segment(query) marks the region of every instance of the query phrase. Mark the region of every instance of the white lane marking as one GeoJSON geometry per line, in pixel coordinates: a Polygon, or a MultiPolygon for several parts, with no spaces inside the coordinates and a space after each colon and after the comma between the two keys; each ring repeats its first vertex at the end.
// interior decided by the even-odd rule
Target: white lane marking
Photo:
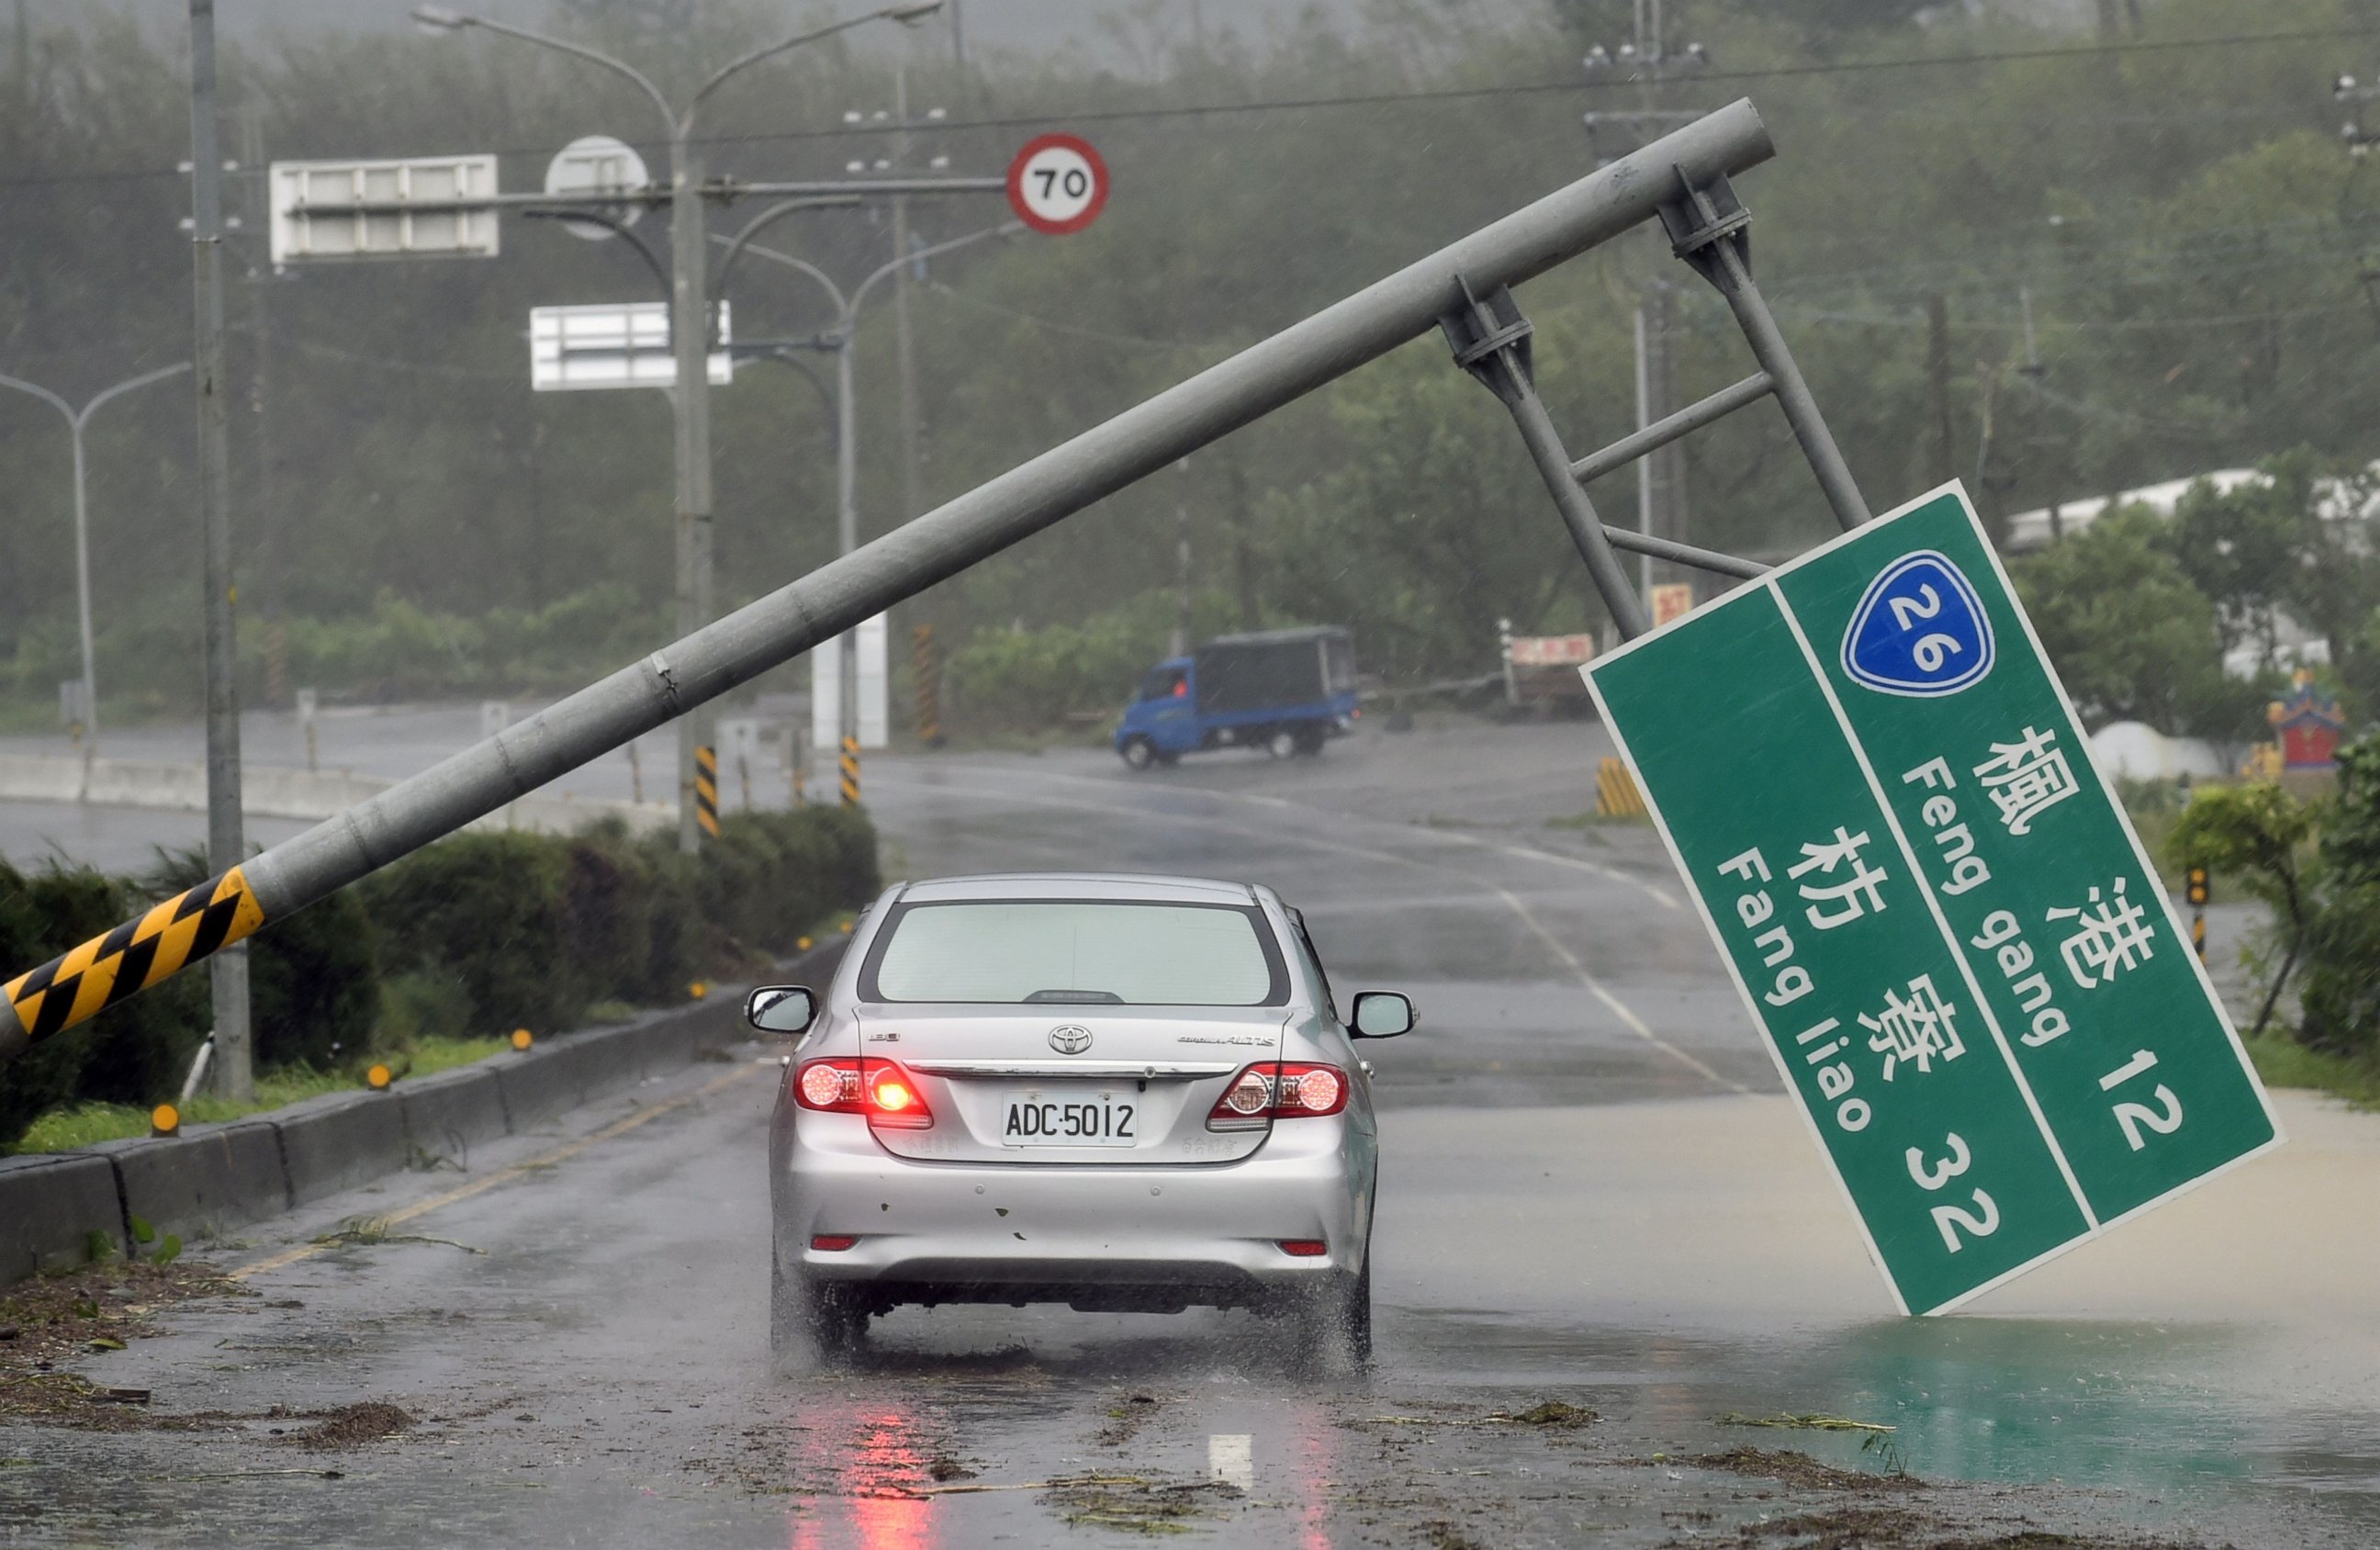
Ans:
{"type": "Polygon", "coordinates": [[[1667,909],[1677,911],[1682,907],[1676,897],[1663,889],[1613,867],[1601,864],[1519,845],[1497,846],[1500,853],[1509,855],[1585,871],[1640,889],[1667,909]]]}
{"type": "Polygon", "coordinates": [[[1252,1435],[1244,1434],[1215,1434],[1208,1436],[1208,1477],[1231,1485],[1245,1494],[1252,1494],[1254,1489],[1252,1435]]]}
{"type": "Polygon", "coordinates": [[[1631,1010],[1585,968],[1582,963],[1536,917],[1519,898],[1497,885],[1488,884],[1572,972],[1594,997],[1605,1005],[1631,1032],[1714,1084],[1738,1094],[1749,1093],[1750,1089],[1719,1074],[1698,1058],[1658,1035],[1631,1010]]]}
{"type": "MultiPolygon", "coordinates": [[[[1497,896],[1526,925],[1594,998],[1609,1009],[1631,1033],[1721,1088],[1740,1095],[1752,1090],[1719,1074],[1697,1057],[1661,1037],[1585,967],[1583,963],[1513,892],[1446,864],[1300,834],[1280,834],[1250,829],[1218,817],[1184,814],[1166,814],[1170,821],[1197,824],[1263,841],[1356,856],[1383,863],[1442,873],[1497,896]]],[[[1104,811],[1123,817],[1148,817],[1148,809],[1111,804],[1067,801],[1058,797],[1027,795],[1013,791],[996,795],[971,787],[938,792],[984,800],[1007,800],[1029,805],[1104,811]]],[[[1072,783],[1103,784],[1080,778],[973,767],[982,775],[1025,780],[1065,781],[1072,783]]],[[[1484,848],[1499,848],[1467,837],[1438,834],[1436,838],[1455,839],[1484,848]]]]}

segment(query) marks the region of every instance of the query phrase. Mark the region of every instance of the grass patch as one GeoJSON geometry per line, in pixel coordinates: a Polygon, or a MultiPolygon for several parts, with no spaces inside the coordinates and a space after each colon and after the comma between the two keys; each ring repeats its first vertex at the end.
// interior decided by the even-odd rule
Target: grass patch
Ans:
{"type": "MultiPolygon", "coordinates": [[[[144,1107],[117,1104],[86,1103],[49,1112],[37,1120],[9,1151],[20,1155],[69,1151],[109,1141],[145,1136],[151,1132],[150,1110],[144,1107]]],[[[365,1090],[360,1076],[343,1072],[322,1072],[295,1067],[260,1074],[255,1102],[240,1103],[206,1094],[196,1095],[188,1105],[178,1105],[185,1124],[224,1122],[328,1094],[365,1090]]],[[[408,1050],[385,1058],[399,1079],[424,1076],[483,1060],[508,1047],[496,1038],[418,1037],[408,1050]]]]}
{"type": "Polygon", "coordinates": [[[2311,1049],[2282,1035],[2270,1035],[2245,1042],[2259,1076],[2270,1086],[2314,1089],[2343,1098],[2361,1108],[2380,1110],[2380,1062],[2370,1059],[2359,1060],[2311,1049]]]}

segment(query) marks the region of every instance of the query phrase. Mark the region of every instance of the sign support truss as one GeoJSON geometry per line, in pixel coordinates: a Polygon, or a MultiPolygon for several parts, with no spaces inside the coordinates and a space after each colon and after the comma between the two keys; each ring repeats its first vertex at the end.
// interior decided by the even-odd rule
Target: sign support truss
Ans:
{"type": "Polygon", "coordinates": [[[1750,272],[1749,211],[1739,202],[1724,172],[1698,185],[1682,164],[1670,164],[1679,196],[1658,207],[1674,252],[1722,294],[1760,367],[1753,375],[1581,459],[1570,459],[1533,381],[1532,325],[1505,285],[1476,295],[1468,277],[1459,277],[1465,304],[1442,317],[1439,326],[1458,363],[1504,402],[1621,636],[1632,639],[1647,632],[1651,620],[1614,552],[1620,549],[1746,580],[1764,575],[1767,565],[1601,522],[1584,486],[1751,404],[1774,395],[1839,521],[1847,531],[1868,522],[1871,515],[1750,272]]]}

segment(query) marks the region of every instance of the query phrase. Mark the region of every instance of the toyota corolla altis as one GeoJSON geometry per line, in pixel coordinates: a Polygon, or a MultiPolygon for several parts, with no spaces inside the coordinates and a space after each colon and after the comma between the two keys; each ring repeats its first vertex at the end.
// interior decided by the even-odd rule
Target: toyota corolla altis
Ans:
{"type": "Polygon", "coordinates": [[[1178,1311],[1192,1305],[1248,1308],[1299,1322],[1303,1351],[1364,1360],[1370,1348],[1370,1237],[1378,1154],[1367,1070],[1349,1041],[1406,1033],[1413,1004],[1394,991],[1354,996],[1343,1022],[1301,916],[1265,887],[1176,878],[1036,873],[894,885],[862,917],[830,990],[772,986],[753,991],[747,1013],[756,1028],[796,1036],[772,1122],[773,1333],[778,1346],[837,1353],[864,1338],[869,1317],[901,1304],[1063,1302],[1076,1309],[1178,1311]]]}

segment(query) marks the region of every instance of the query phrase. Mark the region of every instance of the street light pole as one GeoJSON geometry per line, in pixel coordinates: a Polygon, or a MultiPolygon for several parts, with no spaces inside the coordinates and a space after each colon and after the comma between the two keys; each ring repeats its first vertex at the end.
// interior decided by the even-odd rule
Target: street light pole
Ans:
{"type": "Polygon", "coordinates": [[[55,407],[67,419],[71,436],[78,605],[82,690],[81,736],[86,771],[96,754],[99,722],[97,706],[88,519],[85,430],[95,411],[116,396],[191,369],[187,361],[137,376],[105,388],[78,411],[50,389],[0,373],[0,385],[27,393],[55,407]]]}
{"type": "MultiPolygon", "coordinates": [[[[650,100],[662,116],[671,167],[671,329],[674,371],[671,396],[674,418],[675,596],[679,634],[691,634],[710,622],[713,613],[712,502],[708,368],[710,331],[701,145],[693,135],[698,114],[709,95],[739,71],[797,47],[879,19],[912,23],[938,11],[943,0],[910,0],[808,30],[744,54],[713,73],[695,91],[683,112],[674,109],[650,79],[623,61],[586,46],[488,18],[424,6],[413,13],[422,25],[445,31],[472,27],[579,57],[631,80],[650,100]]],[[[681,852],[693,854],[700,844],[696,790],[698,748],[709,743],[716,712],[706,703],[678,718],[678,840],[681,852]]]]}
{"type": "MultiPolygon", "coordinates": [[[[848,555],[857,548],[856,389],[854,357],[856,325],[866,296],[877,284],[901,271],[907,263],[932,259],[991,237],[1005,237],[1025,230],[1023,223],[1012,221],[901,256],[869,272],[848,295],[823,270],[795,257],[752,243],[749,238],[759,221],[735,238],[715,237],[729,247],[729,260],[745,250],[808,276],[825,290],[838,318],[830,338],[836,357],[838,555],[848,555]]],[[[839,736],[847,743],[855,743],[858,734],[856,632],[842,637],[837,645],[839,736]]]]}

